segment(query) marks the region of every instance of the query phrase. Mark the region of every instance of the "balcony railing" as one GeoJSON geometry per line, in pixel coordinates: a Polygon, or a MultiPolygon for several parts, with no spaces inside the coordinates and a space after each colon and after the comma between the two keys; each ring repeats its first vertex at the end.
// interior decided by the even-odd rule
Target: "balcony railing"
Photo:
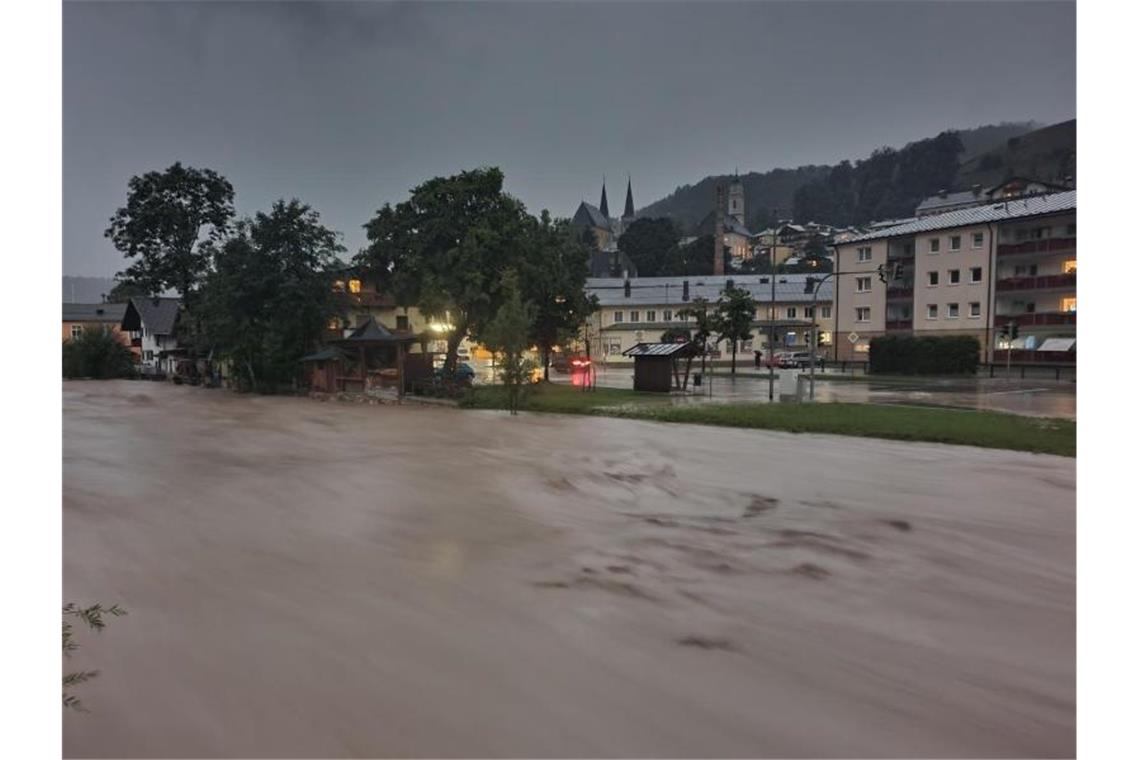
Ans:
{"type": "Polygon", "coordinates": [[[1034,240],[1013,244],[999,244],[997,248],[997,255],[1007,255],[1076,250],[1076,237],[1071,238],[1055,238],[1040,240],[1034,240]]]}
{"type": "Polygon", "coordinates": [[[999,326],[1011,322],[1015,322],[1021,326],[1076,325],[1076,311],[1071,312],[1035,312],[1019,314],[999,314],[995,316],[995,324],[999,326]]]}
{"type": "Polygon", "coordinates": [[[887,320],[884,327],[888,330],[899,330],[912,329],[913,325],[913,319],[899,319],[895,320],[887,320]]]}
{"type": "Polygon", "coordinates": [[[886,296],[888,300],[897,299],[908,299],[913,297],[913,287],[889,287],[887,290],[886,296]]]}
{"type": "Polygon", "coordinates": [[[998,280],[995,285],[997,291],[1019,291],[1064,288],[1071,289],[1076,287],[1076,273],[1067,274],[1005,278],[998,280]]]}

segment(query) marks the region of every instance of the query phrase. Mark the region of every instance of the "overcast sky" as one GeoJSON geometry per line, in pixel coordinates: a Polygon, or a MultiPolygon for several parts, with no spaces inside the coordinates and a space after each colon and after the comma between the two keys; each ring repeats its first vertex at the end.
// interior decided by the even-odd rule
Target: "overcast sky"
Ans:
{"type": "Polygon", "coordinates": [[[264,209],[277,197],[297,197],[315,207],[353,253],[365,242],[361,226],[383,202],[398,202],[424,178],[495,164],[505,171],[508,189],[531,209],[568,217],[582,198],[597,203],[603,173],[607,176],[611,211],[621,207],[628,171],[638,208],[708,174],[834,162],[953,128],[1029,118],[1050,124],[1075,116],[1075,5],[1069,2],[627,3],[426,3],[82,2],[64,6],[64,273],[111,276],[125,262],[101,235],[112,212],[124,202],[129,177],[176,161],[215,169],[232,180],[239,214],[264,209]]]}

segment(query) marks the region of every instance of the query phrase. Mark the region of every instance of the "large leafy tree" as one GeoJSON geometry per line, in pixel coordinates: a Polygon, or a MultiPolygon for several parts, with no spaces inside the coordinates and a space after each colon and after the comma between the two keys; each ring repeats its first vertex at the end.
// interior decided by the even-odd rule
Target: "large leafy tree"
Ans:
{"type": "Polygon", "coordinates": [[[750,328],[756,309],[756,303],[747,289],[737,287],[730,284],[724,288],[718,301],[713,325],[719,336],[719,340],[728,340],[731,345],[732,356],[731,371],[735,375],[738,342],[752,338],[750,328]]]}
{"type": "Polygon", "coordinates": [[[685,274],[679,248],[680,232],[673,220],[666,218],[642,218],[634,221],[623,233],[618,241],[618,249],[626,254],[636,267],[640,276],[664,276],[685,274]]]}
{"type": "Polygon", "coordinates": [[[119,277],[133,282],[149,293],[159,293],[173,289],[186,303],[190,300],[210,268],[213,253],[227,234],[234,211],[233,203],[234,191],[228,180],[212,170],[187,167],[177,162],[163,172],[153,171],[130,178],[127,204],[117,210],[104,234],[132,263],[119,277]]]}
{"type": "Polygon", "coordinates": [[[297,200],[275,202],[268,213],[260,212],[251,219],[242,220],[216,256],[216,263],[203,288],[200,311],[207,340],[217,353],[232,360],[241,385],[255,391],[270,391],[295,379],[298,368],[297,360],[316,345],[328,321],[339,313],[341,307],[331,287],[334,271],[343,265],[337,255],[344,251],[337,233],[322,225],[317,212],[297,200]]]}
{"type": "Polygon", "coordinates": [[[369,243],[357,258],[357,263],[369,268],[402,305],[416,305],[429,316],[448,317],[453,328],[448,336],[445,372],[454,371],[459,343],[468,335],[478,339],[504,299],[502,275],[508,268],[520,269],[532,245],[533,219],[527,215],[522,203],[503,192],[503,174],[497,167],[467,171],[450,177],[436,177],[411,190],[411,198],[393,207],[386,204],[365,226],[369,243]]]}
{"type": "Polygon", "coordinates": [[[589,273],[588,263],[590,251],[565,219],[552,220],[548,212],[544,210],[539,221],[533,227],[528,254],[520,267],[523,292],[533,307],[534,320],[528,332],[530,338],[541,354],[544,379],[549,379],[549,365],[552,348],[566,344],[576,336],[589,314],[596,310],[597,298],[586,294],[585,283],[589,273]]]}

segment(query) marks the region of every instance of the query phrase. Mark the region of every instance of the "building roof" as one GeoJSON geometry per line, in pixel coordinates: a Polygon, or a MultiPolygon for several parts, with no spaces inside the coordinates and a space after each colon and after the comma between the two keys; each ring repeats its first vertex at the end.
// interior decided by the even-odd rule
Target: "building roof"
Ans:
{"type": "Polygon", "coordinates": [[[622,355],[636,357],[661,357],[684,356],[697,351],[692,342],[684,342],[656,343],[639,343],[622,352],[622,355]]]}
{"type": "Polygon", "coordinates": [[[1030,196],[1013,200],[987,204],[979,207],[972,207],[920,218],[913,221],[851,238],[845,243],[852,243],[878,239],[913,235],[919,233],[987,223],[1011,221],[1017,219],[1076,211],[1076,190],[1051,194],[1030,196]]]}
{"type": "MultiPolygon", "coordinates": [[[[736,287],[746,289],[757,302],[767,303],[772,300],[772,285],[769,275],[737,275],[720,276],[658,277],[630,278],[630,295],[626,298],[623,278],[588,278],[586,282],[587,295],[596,295],[600,306],[659,306],[681,308],[691,305],[693,300],[702,297],[713,303],[719,298],[728,281],[732,280],[736,287]],[[686,279],[690,283],[689,301],[681,300],[686,279]]],[[[812,295],[805,292],[808,276],[817,279],[826,275],[796,274],[775,274],[776,303],[799,302],[812,302],[812,295]]],[[[833,300],[834,278],[830,278],[819,285],[818,300],[821,304],[833,300]]]]}
{"type": "Polygon", "coordinates": [[[733,233],[748,237],[752,237],[752,233],[742,224],[737,221],[732,217],[725,217],[723,228],[725,233],[733,233]]]}
{"type": "Polygon", "coordinates": [[[84,303],[62,303],[62,322],[99,322],[120,324],[126,309],[126,303],[109,304],[105,303],[92,304],[84,303]]]}
{"type": "Polygon", "coordinates": [[[138,329],[140,325],[155,335],[172,335],[180,308],[180,299],[168,297],[154,297],[144,296],[131,298],[124,313],[122,324],[123,329],[132,330],[138,329]]]}
{"type": "Polygon", "coordinates": [[[387,343],[391,344],[404,343],[411,343],[417,340],[417,336],[409,332],[390,330],[370,316],[364,324],[356,328],[346,337],[338,342],[345,343],[387,343]]]}
{"type": "Polygon", "coordinates": [[[977,192],[970,190],[933,195],[925,199],[917,206],[915,211],[916,215],[920,215],[924,212],[930,212],[940,208],[970,204],[983,203],[986,199],[986,194],[979,188],[977,192]]]}
{"type": "Polygon", "coordinates": [[[301,357],[298,361],[302,363],[319,361],[338,360],[344,358],[344,353],[335,347],[328,347],[311,354],[301,357]]]}
{"type": "Polygon", "coordinates": [[[572,220],[575,225],[584,226],[589,226],[606,229],[612,229],[611,223],[607,216],[602,211],[596,207],[582,201],[572,220]]]}

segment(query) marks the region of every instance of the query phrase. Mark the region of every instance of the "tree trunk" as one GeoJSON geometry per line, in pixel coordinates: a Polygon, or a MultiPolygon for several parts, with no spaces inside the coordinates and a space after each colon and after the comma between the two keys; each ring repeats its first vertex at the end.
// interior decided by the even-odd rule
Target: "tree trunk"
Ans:
{"type": "Polygon", "coordinates": [[[457,351],[459,346],[466,334],[467,326],[465,322],[461,325],[457,325],[453,331],[448,337],[447,342],[447,350],[444,367],[444,374],[449,376],[454,374],[457,364],[457,351]]]}
{"type": "Polygon", "coordinates": [[[542,348],[543,376],[543,381],[549,381],[550,350],[550,347],[544,345],[542,348]]]}
{"type": "Polygon", "coordinates": [[[737,341],[733,338],[732,345],[731,375],[735,375],[736,369],[737,345],[737,341]]]}

